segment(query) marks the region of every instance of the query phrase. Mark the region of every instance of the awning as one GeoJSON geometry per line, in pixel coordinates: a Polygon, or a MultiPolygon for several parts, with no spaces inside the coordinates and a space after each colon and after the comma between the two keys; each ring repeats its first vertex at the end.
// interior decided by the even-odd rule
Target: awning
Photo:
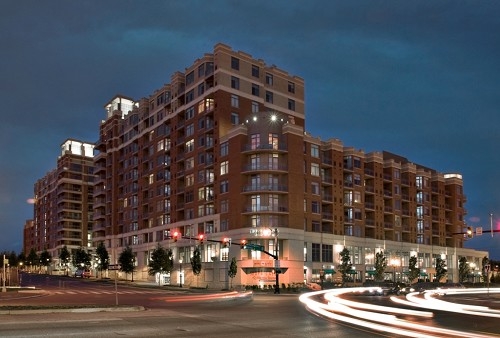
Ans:
{"type": "Polygon", "coordinates": [[[370,270],[371,271],[366,271],[367,274],[371,276],[376,275],[376,271],[370,270]]]}
{"type": "Polygon", "coordinates": [[[420,272],[420,276],[428,277],[427,276],[429,275],[425,272],[420,272]]]}

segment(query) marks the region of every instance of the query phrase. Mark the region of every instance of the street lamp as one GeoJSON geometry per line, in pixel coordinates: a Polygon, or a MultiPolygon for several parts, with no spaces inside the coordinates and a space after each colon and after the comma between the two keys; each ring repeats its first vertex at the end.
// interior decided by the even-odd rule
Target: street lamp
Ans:
{"type": "Polygon", "coordinates": [[[183,260],[181,259],[179,259],[179,283],[181,289],[182,287],[182,264],[183,260]]]}

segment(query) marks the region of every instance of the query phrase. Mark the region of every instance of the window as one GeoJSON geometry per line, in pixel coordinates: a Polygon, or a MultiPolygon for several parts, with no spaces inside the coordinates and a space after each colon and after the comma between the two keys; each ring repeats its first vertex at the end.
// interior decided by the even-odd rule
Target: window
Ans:
{"type": "Polygon", "coordinates": [[[319,158],[319,146],[314,144],[312,144],[311,147],[311,156],[317,158],[319,158]]]}
{"type": "Polygon", "coordinates": [[[252,76],[255,77],[259,78],[260,74],[260,70],[258,66],[254,65],[252,65],[252,76]]]}
{"type": "Polygon", "coordinates": [[[274,133],[269,133],[268,138],[268,144],[271,145],[272,149],[277,150],[278,148],[279,141],[278,140],[278,134],[274,133]]]}
{"type": "Polygon", "coordinates": [[[333,245],[323,244],[322,245],[322,262],[333,262],[333,245]]]}
{"type": "Polygon", "coordinates": [[[266,91],[265,98],[266,102],[267,102],[272,104],[273,102],[273,93],[269,91],[266,91]]]}
{"type": "Polygon", "coordinates": [[[205,64],[201,64],[198,68],[198,76],[199,78],[204,77],[205,73],[205,64]]]}
{"type": "Polygon", "coordinates": [[[205,85],[204,83],[200,83],[198,86],[198,96],[202,96],[204,94],[205,90],[205,85]]]}
{"type": "Polygon", "coordinates": [[[320,213],[320,209],[319,202],[317,201],[312,201],[311,204],[311,212],[314,213],[318,214],[320,213]]]}
{"type": "Polygon", "coordinates": [[[239,97],[236,95],[231,95],[231,106],[237,108],[239,108],[239,97]]]}
{"type": "Polygon", "coordinates": [[[188,152],[193,151],[194,149],[194,139],[190,139],[192,140],[187,141],[185,145],[185,151],[188,152]]]}
{"type": "Polygon", "coordinates": [[[257,96],[259,96],[260,92],[260,88],[259,85],[255,84],[252,84],[252,95],[257,96]]]}
{"type": "Polygon", "coordinates": [[[295,84],[292,82],[288,82],[288,92],[293,93],[295,93],[295,84]]]}
{"type": "Polygon", "coordinates": [[[311,185],[311,193],[315,195],[319,195],[320,191],[319,187],[319,183],[317,182],[312,182],[311,185]]]}
{"type": "Polygon", "coordinates": [[[228,161],[223,161],[220,166],[220,174],[223,175],[228,174],[228,161]]]}
{"type": "Polygon", "coordinates": [[[231,68],[235,70],[239,70],[239,61],[241,60],[237,59],[239,58],[231,57],[231,68]]]}
{"type": "Polygon", "coordinates": [[[185,164],[185,169],[188,170],[194,168],[194,158],[192,157],[190,157],[186,159],[185,164]]]}
{"type": "Polygon", "coordinates": [[[229,210],[229,205],[228,200],[222,200],[221,203],[221,213],[227,213],[229,210]]]}
{"type": "Polygon", "coordinates": [[[186,126],[186,136],[190,136],[194,134],[194,125],[192,124],[190,124],[186,126]]]}
{"type": "Polygon", "coordinates": [[[361,178],[360,174],[354,174],[353,176],[354,184],[360,186],[361,184],[361,178]]]}
{"type": "Polygon", "coordinates": [[[189,107],[191,108],[186,109],[185,118],[186,120],[190,119],[194,117],[195,113],[194,107],[189,107]]]}
{"type": "Polygon", "coordinates": [[[252,100],[251,107],[252,113],[258,113],[259,111],[259,104],[257,102],[253,101],[252,100]]]}
{"type": "Polygon", "coordinates": [[[231,88],[239,90],[240,87],[239,82],[239,78],[232,76],[231,79],[231,88]]]}
{"type": "Polygon", "coordinates": [[[234,113],[231,113],[231,121],[232,125],[235,125],[239,124],[239,115],[240,114],[232,112],[234,113]]]}
{"type": "Polygon", "coordinates": [[[220,152],[221,156],[227,156],[228,154],[229,146],[228,142],[224,142],[220,144],[220,152]]]}
{"type": "Polygon", "coordinates": [[[261,201],[260,195],[254,195],[252,196],[251,197],[251,211],[254,212],[260,211],[261,201]]]}
{"type": "Polygon", "coordinates": [[[194,174],[188,174],[190,175],[186,175],[185,181],[185,185],[188,186],[190,186],[194,184],[194,174]]]}
{"type": "Polygon", "coordinates": [[[295,101],[291,99],[288,99],[288,109],[294,111],[295,111],[295,101]]]}
{"type": "Polygon", "coordinates": [[[315,163],[311,163],[311,175],[315,176],[319,176],[320,175],[320,171],[319,164],[315,163]]]}
{"type": "Polygon", "coordinates": [[[228,186],[229,184],[227,180],[223,180],[222,182],[221,180],[220,189],[220,193],[227,193],[228,191],[228,186]]]}
{"type": "Polygon", "coordinates": [[[194,100],[194,90],[190,90],[190,91],[186,93],[186,103],[188,103],[194,100]]]}
{"type": "Polygon", "coordinates": [[[312,243],[312,248],[311,257],[313,262],[320,262],[320,244],[318,243],[312,243]]]}
{"type": "Polygon", "coordinates": [[[273,84],[273,75],[269,73],[266,73],[265,83],[268,85],[272,86],[273,84]]]}
{"type": "Polygon", "coordinates": [[[274,153],[273,153],[269,155],[268,161],[268,168],[272,170],[278,170],[279,168],[279,158],[278,154],[274,153]]]}
{"type": "Polygon", "coordinates": [[[252,134],[251,137],[251,149],[258,149],[260,146],[260,134],[252,134]]]}
{"type": "Polygon", "coordinates": [[[259,156],[254,154],[255,155],[251,155],[251,170],[256,170],[260,169],[260,158],[259,156]]]}
{"type": "Polygon", "coordinates": [[[186,75],[186,86],[187,86],[193,83],[194,81],[194,71],[191,71],[190,73],[186,75]]]}

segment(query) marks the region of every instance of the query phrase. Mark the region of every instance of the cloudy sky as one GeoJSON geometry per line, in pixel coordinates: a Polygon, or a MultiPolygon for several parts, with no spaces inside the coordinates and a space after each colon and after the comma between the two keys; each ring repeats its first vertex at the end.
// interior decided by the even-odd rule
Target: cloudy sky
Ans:
{"type": "MultiPolygon", "coordinates": [[[[61,144],[69,137],[91,142],[97,141],[100,120],[105,118],[104,104],[118,93],[138,99],[147,96],[170,80],[171,74],[186,67],[221,42],[303,78],[306,83],[306,128],[311,134],[326,139],[339,137],[345,144],[369,152],[387,150],[444,173],[455,172],[463,174],[468,224],[490,229],[490,213],[495,228],[500,228],[500,151],[500,2],[492,0],[471,1],[311,0],[194,1],[66,0],[2,0],[0,15],[0,250],[21,251],[23,223],[33,217],[32,206],[25,201],[33,195],[33,183],[55,167],[61,144]]],[[[492,258],[500,259],[500,232],[494,236],[487,234],[467,242],[468,247],[490,251],[492,258]]]]}

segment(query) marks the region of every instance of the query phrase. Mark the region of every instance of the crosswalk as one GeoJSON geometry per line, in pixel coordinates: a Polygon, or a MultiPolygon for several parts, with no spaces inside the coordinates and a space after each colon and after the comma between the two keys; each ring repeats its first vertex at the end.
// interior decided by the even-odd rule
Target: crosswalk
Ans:
{"type": "Polygon", "coordinates": [[[139,294],[160,295],[175,294],[175,291],[159,290],[130,290],[132,289],[126,290],[121,290],[119,287],[116,293],[114,289],[77,289],[56,289],[46,290],[49,294],[56,295],[80,295],[84,294],[89,295],[107,295],[124,294],[122,295],[129,294],[139,294]]]}

